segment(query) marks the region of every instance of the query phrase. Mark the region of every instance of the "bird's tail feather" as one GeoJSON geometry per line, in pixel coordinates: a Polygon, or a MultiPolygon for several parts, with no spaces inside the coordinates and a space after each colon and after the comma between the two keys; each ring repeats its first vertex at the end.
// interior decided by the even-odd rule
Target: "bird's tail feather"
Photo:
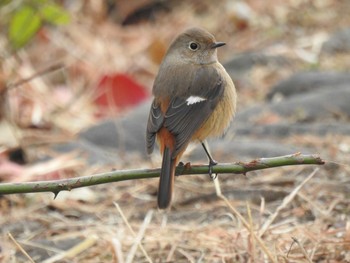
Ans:
{"type": "Polygon", "coordinates": [[[158,192],[158,208],[161,209],[165,209],[169,207],[172,197],[175,173],[176,161],[176,157],[174,160],[172,157],[172,152],[170,148],[166,147],[164,148],[163,157],[160,178],[158,192]]]}

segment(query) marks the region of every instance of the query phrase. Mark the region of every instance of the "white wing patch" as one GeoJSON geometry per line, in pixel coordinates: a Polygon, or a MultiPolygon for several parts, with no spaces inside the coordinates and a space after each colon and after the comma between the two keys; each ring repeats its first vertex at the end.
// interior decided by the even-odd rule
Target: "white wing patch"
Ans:
{"type": "Polygon", "coordinates": [[[188,106],[196,103],[201,102],[206,100],[205,98],[197,96],[190,96],[187,100],[186,99],[187,103],[188,106]]]}

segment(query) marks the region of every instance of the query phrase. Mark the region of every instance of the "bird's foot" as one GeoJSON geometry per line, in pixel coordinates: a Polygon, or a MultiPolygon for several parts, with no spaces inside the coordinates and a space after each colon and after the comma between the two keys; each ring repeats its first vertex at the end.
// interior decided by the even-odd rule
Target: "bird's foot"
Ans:
{"type": "Polygon", "coordinates": [[[209,164],[209,175],[212,180],[216,179],[217,178],[217,174],[215,174],[217,173],[213,174],[213,166],[217,165],[219,163],[215,161],[216,160],[210,159],[209,164]]]}

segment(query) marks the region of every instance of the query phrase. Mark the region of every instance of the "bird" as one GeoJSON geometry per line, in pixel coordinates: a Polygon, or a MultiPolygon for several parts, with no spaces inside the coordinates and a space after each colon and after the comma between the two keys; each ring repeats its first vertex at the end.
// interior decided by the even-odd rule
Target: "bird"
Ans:
{"type": "Polygon", "coordinates": [[[217,48],[224,46],[225,42],[217,42],[214,36],[203,28],[195,27],[186,30],[177,36],[170,45],[160,65],[159,70],[154,82],[152,91],[154,98],[150,108],[146,132],[146,145],[148,155],[153,152],[156,140],[162,155],[162,163],[159,182],[157,203],[159,209],[167,209],[170,205],[172,199],[176,166],[187,147],[192,141],[201,143],[209,159],[209,174],[212,175],[212,167],[217,164],[208,151],[206,141],[207,137],[218,137],[223,135],[229,126],[235,114],[237,95],[233,81],[219,61],[217,55],[217,48]]]}

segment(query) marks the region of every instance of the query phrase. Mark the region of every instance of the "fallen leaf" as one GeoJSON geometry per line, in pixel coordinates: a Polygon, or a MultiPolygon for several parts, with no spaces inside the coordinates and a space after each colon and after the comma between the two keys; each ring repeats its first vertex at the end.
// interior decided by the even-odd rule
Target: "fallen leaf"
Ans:
{"type": "Polygon", "coordinates": [[[125,74],[115,73],[117,74],[105,75],[103,76],[97,86],[97,91],[98,95],[99,95],[95,101],[102,109],[115,108],[119,109],[124,109],[128,107],[136,105],[143,101],[148,97],[148,93],[146,90],[146,88],[139,84],[129,76],[125,74]]]}

